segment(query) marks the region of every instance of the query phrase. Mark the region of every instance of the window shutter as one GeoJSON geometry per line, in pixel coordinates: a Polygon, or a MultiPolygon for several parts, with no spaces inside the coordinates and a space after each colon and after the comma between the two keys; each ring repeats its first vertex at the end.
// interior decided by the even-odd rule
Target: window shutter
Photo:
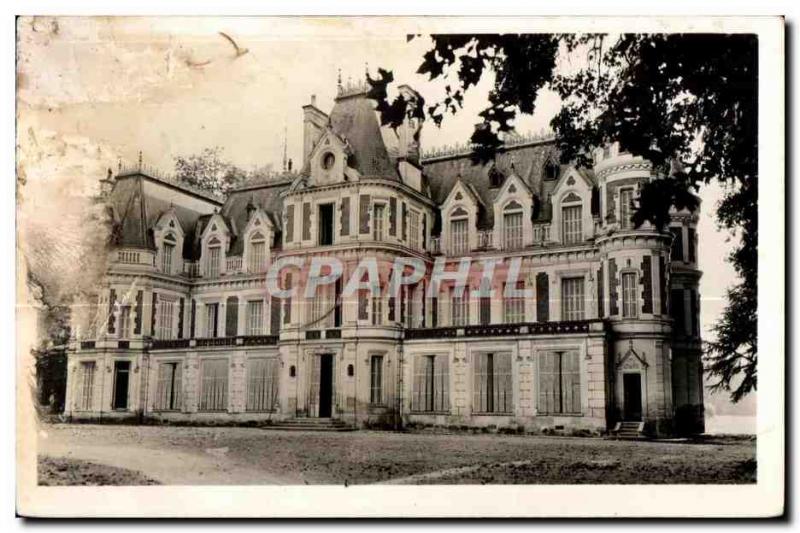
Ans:
{"type": "Polygon", "coordinates": [[[659,264],[659,291],[661,303],[661,315],[668,315],[667,281],[666,264],[665,258],[661,255],[658,256],[659,264]]]}
{"type": "Polygon", "coordinates": [[[437,327],[438,323],[438,297],[431,297],[431,327],[437,327]]]}
{"type": "Polygon", "coordinates": [[[289,243],[293,241],[294,219],[294,215],[295,205],[291,204],[287,206],[286,220],[285,237],[285,242],[289,243]]]}
{"type": "Polygon", "coordinates": [[[615,316],[619,315],[618,296],[618,286],[619,282],[617,272],[616,260],[612,258],[608,262],[609,295],[610,301],[610,315],[615,316]]]}
{"type": "Polygon", "coordinates": [[[358,292],[358,320],[368,320],[368,311],[369,293],[367,289],[360,289],[358,292]]]}
{"type": "Polygon", "coordinates": [[[174,401],[172,407],[177,410],[181,410],[183,405],[182,398],[183,394],[182,381],[182,365],[179,363],[175,363],[173,367],[174,377],[172,391],[174,401]]]}
{"type": "Polygon", "coordinates": [[[648,255],[643,257],[643,260],[641,265],[642,275],[643,299],[642,312],[652,314],[653,312],[653,297],[652,274],[652,257],[648,255]]]}
{"type": "Polygon", "coordinates": [[[270,297],[270,333],[273,335],[278,335],[280,330],[280,300],[275,297],[270,297]]]}
{"type": "Polygon", "coordinates": [[[434,382],[438,393],[435,399],[435,403],[434,410],[448,412],[450,408],[449,395],[449,356],[443,355],[435,357],[434,382]]]}
{"type": "MultiPolygon", "coordinates": [[[[291,296],[286,296],[283,300],[283,324],[291,324],[291,296]]],[[[285,287],[291,287],[292,279],[291,273],[286,273],[285,281],[286,283],[285,287]]]]}
{"type": "Polygon", "coordinates": [[[389,235],[393,236],[397,236],[397,201],[395,197],[390,197],[389,202],[389,235]]]}
{"type": "Polygon", "coordinates": [[[193,298],[191,302],[190,323],[190,338],[195,338],[195,332],[196,310],[196,302],[193,298]]]}
{"type": "Polygon", "coordinates": [[[695,246],[695,229],[690,227],[691,228],[687,228],[687,234],[688,256],[688,262],[695,262],[695,257],[696,253],[695,246]]]}
{"type": "Polygon", "coordinates": [[[487,354],[479,353],[474,355],[474,357],[473,408],[474,412],[486,412],[487,403],[486,400],[486,364],[487,354]]]}
{"type": "Polygon", "coordinates": [[[427,250],[427,218],[428,218],[426,213],[423,213],[422,218],[422,248],[423,250],[427,250]]]}
{"type": "Polygon", "coordinates": [[[178,340],[183,338],[184,324],[184,298],[180,298],[179,303],[178,321],[177,336],[178,340]]]}
{"type": "Polygon", "coordinates": [[[402,240],[407,242],[407,206],[405,202],[403,202],[401,208],[402,206],[401,217],[401,224],[402,240]]]}
{"type": "Polygon", "coordinates": [[[134,334],[141,334],[142,317],[143,307],[143,290],[138,290],[136,298],[136,306],[135,311],[136,315],[134,323],[134,334]]]}
{"type": "Polygon", "coordinates": [[[370,195],[361,195],[359,199],[359,234],[369,234],[370,200],[370,195]]]}
{"type": "Polygon", "coordinates": [[[115,289],[110,289],[109,293],[108,316],[107,330],[109,334],[115,334],[115,318],[114,313],[115,309],[116,293],[115,289]]]}
{"type": "Polygon", "coordinates": [[[422,411],[424,404],[423,398],[424,370],[423,364],[426,358],[418,356],[414,358],[413,365],[413,374],[411,406],[412,411],[422,411]]]}
{"type": "Polygon", "coordinates": [[[302,240],[306,241],[311,239],[311,204],[306,201],[303,205],[302,221],[303,225],[302,230],[302,240]]]}
{"type": "Polygon", "coordinates": [[[548,273],[542,272],[537,274],[536,279],[536,297],[537,319],[538,322],[545,322],[549,321],[549,284],[548,273]]]}
{"type": "Polygon", "coordinates": [[[340,236],[348,236],[350,233],[350,198],[351,197],[347,196],[342,198],[340,206],[341,210],[341,227],[340,236]]]}
{"type": "Polygon", "coordinates": [[[237,335],[238,319],[238,297],[232,296],[227,298],[226,305],[226,337],[234,337],[237,335]]]}
{"type": "Polygon", "coordinates": [[[150,335],[155,337],[156,329],[156,319],[158,300],[158,296],[156,292],[152,292],[151,316],[151,322],[150,335]]]}
{"type": "Polygon", "coordinates": [[[599,319],[604,317],[604,270],[602,262],[597,272],[597,315],[599,319]]]}
{"type": "Polygon", "coordinates": [[[395,321],[395,296],[394,298],[393,296],[388,298],[388,319],[390,322],[395,321]]]}

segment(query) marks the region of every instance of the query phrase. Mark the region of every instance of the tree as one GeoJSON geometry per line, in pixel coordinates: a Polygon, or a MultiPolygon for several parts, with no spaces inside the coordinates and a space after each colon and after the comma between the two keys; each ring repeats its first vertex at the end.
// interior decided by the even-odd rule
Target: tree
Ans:
{"type": "Polygon", "coordinates": [[[370,82],[369,96],[376,100],[382,123],[397,128],[406,117],[429,118],[438,126],[446,114],[460,111],[465,92],[476,85],[485,71],[493,71],[496,80],[471,138],[475,163],[491,160],[505,135],[512,132],[518,113],[533,114],[538,91],[548,87],[562,98],[562,107],[551,122],[563,161],[589,165],[591,149],[617,140],[626,151],[648,158],[665,177],[644,186],[633,220],[638,225],[648,220],[661,229],[668,223],[670,206],[695,208],[698,200],[692,192],[716,179],[727,186],[725,195],[717,209],[718,224],[741,237],[729,259],[740,277],[728,292],[727,308],[713,329],[717,339],[705,345],[706,372],[716,380],[711,388],[729,391],[734,402],[756,388],[757,333],[757,73],[757,39],[754,35],[692,34],[557,35],[553,34],[507,35],[433,35],[431,48],[424,54],[418,72],[446,82],[444,99],[427,105],[424,101],[406,101],[401,95],[389,102],[386,96],[392,73],[382,69],[370,82]],[[560,59],[580,57],[582,65],[572,72],[558,72],[560,59]]]}
{"type": "Polygon", "coordinates": [[[185,183],[209,192],[220,195],[224,194],[244,179],[244,172],[228,161],[222,158],[222,147],[204,148],[200,154],[174,157],[176,179],[185,183]]]}

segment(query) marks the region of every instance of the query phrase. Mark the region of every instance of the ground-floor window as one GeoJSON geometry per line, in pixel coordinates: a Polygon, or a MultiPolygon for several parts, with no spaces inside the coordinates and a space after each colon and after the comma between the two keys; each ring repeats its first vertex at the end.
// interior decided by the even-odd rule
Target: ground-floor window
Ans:
{"type": "Polygon", "coordinates": [[[77,404],[79,410],[91,410],[93,405],[93,396],[96,365],[95,361],[80,362],[79,388],[77,396],[77,404]]]}
{"type": "Polygon", "coordinates": [[[267,358],[249,359],[247,362],[247,394],[246,411],[271,411],[275,409],[278,397],[278,363],[277,358],[267,358]]]}
{"type": "Polygon", "coordinates": [[[182,367],[180,362],[165,362],[159,364],[158,371],[158,381],[156,389],[156,396],[155,409],[167,411],[170,410],[180,410],[182,405],[181,399],[182,383],[182,367]]]}
{"type": "Polygon", "coordinates": [[[412,410],[420,412],[446,412],[450,410],[449,397],[449,357],[445,355],[425,355],[414,358],[414,374],[412,398],[412,410]]]}
{"type": "Polygon", "coordinates": [[[383,392],[383,355],[372,355],[370,361],[370,385],[370,403],[373,405],[384,405],[383,392]]]}
{"type": "Polygon", "coordinates": [[[480,353],[475,355],[474,364],[474,403],[473,408],[475,412],[484,413],[513,413],[513,402],[512,360],[510,352],[501,352],[499,353],[480,353]]]}
{"type": "Polygon", "coordinates": [[[201,382],[200,411],[222,411],[227,410],[228,396],[228,365],[226,359],[204,359],[201,365],[201,382]]]}
{"type": "Polygon", "coordinates": [[[538,408],[539,414],[581,414],[579,351],[563,351],[541,352],[538,357],[539,363],[539,396],[538,408]]]}

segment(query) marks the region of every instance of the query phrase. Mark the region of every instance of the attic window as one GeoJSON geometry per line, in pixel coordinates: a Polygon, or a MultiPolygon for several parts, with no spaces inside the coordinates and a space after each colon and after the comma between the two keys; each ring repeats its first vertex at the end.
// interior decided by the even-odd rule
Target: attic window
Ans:
{"type": "Polygon", "coordinates": [[[546,180],[554,180],[558,178],[559,170],[559,166],[554,160],[549,160],[546,164],[544,170],[544,176],[546,180]]]}
{"type": "Polygon", "coordinates": [[[504,180],[504,175],[499,171],[495,165],[493,165],[489,171],[489,179],[491,188],[497,188],[501,186],[504,180]]]}
{"type": "Polygon", "coordinates": [[[173,234],[169,233],[165,235],[164,240],[167,241],[175,242],[175,238],[173,234]]]}
{"type": "Polygon", "coordinates": [[[334,165],[335,161],[335,157],[333,153],[328,152],[323,155],[322,160],[322,167],[326,170],[330,170],[334,165]]]}

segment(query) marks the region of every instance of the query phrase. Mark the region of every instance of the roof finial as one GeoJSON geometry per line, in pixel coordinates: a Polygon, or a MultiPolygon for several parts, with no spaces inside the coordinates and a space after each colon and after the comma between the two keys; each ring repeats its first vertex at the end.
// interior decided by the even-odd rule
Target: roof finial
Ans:
{"type": "Polygon", "coordinates": [[[340,95],[342,92],[342,81],[341,68],[338,68],[337,83],[337,90],[340,95]]]}
{"type": "Polygon", "coordinates": [[[515,157],[513,151],[510,155],[511,162],[510,165],[510,169],[513,174],[515,171],[515,157]]]}
{"type": "Polygon", "coordinates": [[[138,168],[140,172],[142,169],[142,152],[141,149],[138,153],[138,168]]]}

